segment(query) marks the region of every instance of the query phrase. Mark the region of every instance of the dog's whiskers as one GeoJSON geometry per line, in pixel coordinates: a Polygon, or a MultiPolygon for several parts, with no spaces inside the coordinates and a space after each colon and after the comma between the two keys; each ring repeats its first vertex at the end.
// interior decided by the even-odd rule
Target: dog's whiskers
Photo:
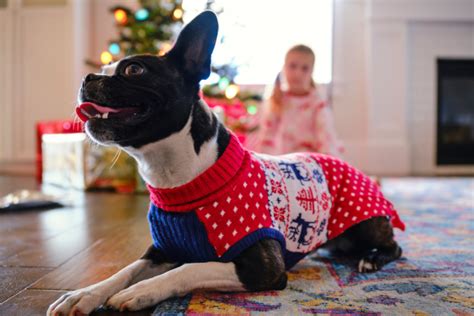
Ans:
{"type": "Polygon", "coordinates": [[[110,169],[112,169],[118,160],[122,151],[119,147],[113,159],[112,164],[109,168],[110,169]]]}
{"type": "Polygon", "coordinates": [[[79,130],[79,127],[81,127],[81,121],[77,114],[76,114],[75,110],[71,113],[72,121],[72,126],[73,130],[79,130]]]}

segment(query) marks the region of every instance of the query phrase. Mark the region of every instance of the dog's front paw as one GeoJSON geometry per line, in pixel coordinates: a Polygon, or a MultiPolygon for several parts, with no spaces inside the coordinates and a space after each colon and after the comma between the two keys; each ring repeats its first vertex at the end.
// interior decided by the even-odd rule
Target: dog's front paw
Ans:
{"type": "Polygon", "coordinates": [[[154,305],[167,298],[168,296],[159,285],[148,282],[151,280],[145,280],[121,291],[108,299],[105,305],[111,308],[122,311],[126,310],[135,311],[143,309],[154,305]]]}
{"type": "Polygon", "coordinates": [[[70,292],[63,295],[51,305],[49,307],[46,314],[48,316],[78,316],[87,315],[97,308],[101,306],[105,301],[108,298],[98,291],[91,290],[86,288],[70,292]]]}

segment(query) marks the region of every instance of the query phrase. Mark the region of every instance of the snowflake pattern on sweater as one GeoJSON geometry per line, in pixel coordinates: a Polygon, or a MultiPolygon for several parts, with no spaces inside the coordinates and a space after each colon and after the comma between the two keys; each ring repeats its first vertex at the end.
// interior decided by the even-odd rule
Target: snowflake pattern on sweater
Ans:
{"type": "Polygon", "coordinates": [[[266,189],[268,197],[268,207],[273,221],[272,226],[285,236],[287,250],[295,252],[308,252],[327,241],[326,231],[331,205],[327,184],[324,178],[317,176],[322,174],[322,170],[318,163],[308,155],[302,154],[295,154],[280,156],[272,156],[260,154],[253,155],[264,169],[266,182],[266,189]]]}

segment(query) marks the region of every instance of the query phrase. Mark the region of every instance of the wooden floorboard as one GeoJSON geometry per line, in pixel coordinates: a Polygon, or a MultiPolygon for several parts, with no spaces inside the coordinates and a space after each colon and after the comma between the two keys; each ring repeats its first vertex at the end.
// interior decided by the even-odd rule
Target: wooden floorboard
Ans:
{"type": "Polygon", "coordinates": [[[31,268],[9,267],[0,267],[0,303],[6,300],[17,293],[23,290],[34,282],[41,278],[50,271],[50,269],[40,268],[31,268]]]}
{"type": "Polygon", "coordinates": [[[25,238],[18,238],[15,234],[1,233],[0,244],[0,261],[2,261],[9,257],[18,253],[29,247],[32,247],[35,243],[35,241],[25,235],[23,237],[25,238]]]}
{"type": "MultiPolygon", "coordinates": [[[[151,243],[151,239],[146,216],[149,202],[147,195],[128,195],[105,192],[96,192],[66,191],[70,201],[65,207],[48,210],[36,210],[0,212],[0,315],[44,315],[47,308],[57,297],[66,291],[83,287],[104,279],[140,257],[151,243]]],[[[28,177],[10,177],[0,176],[0,196],[21,189],[38,189],[35,179],[28,177]]],[[[119,315],[117,312],[101,310],[96,315],[119,315]]],[[[151,310],[139,313],[129,313],[120,315],[151,315],[151,310]]]]}
{"type": "Polygon", "coordinates": [[[43,316],[45,315],[50,302],[53,302],[63,294],[66,292],[64,291],[45,291],[27,290],[19,292],[19,293],[0,305],[0,315],[17,316],[31,315],[34,316],[39,315],[43,316]]]}
{"type": "MultiPolygon", "coordinates": [[[[19,293],[2,304],[0,304],[0,315],[5,316],[44,316],[50,303],[53,302],[62,295],[66,291],[58,291],[36,290],[28,289],[19,293]]],[[[111,310],[99,309],[99,310],[89,315],[94,316],[148,316],[152,314],[153,309],[148,309],[136,312],[128,312],[130,311],[120,312],[111,310]]]]}
{"type": "Polygon", "coordinates": [[[145,251],[150,244],[151,240],[147,231],[147,225],[146,221],[137,221],[136,223],[122,227],[118,227],[105,236],[90,247],[78,254],[34,284],[31,288],[38,289],[63,289],[72,290],[84,287],[105,279],[140,257],[145,251]]]}
{"type": "Polygon", "coordinates": [[[81,225],[70,230],[59,234],[51,238],[44,240],[39,240],[20,251],[19,251],[5,259],[0,261],[0,266],[25,266],[30,267],[34,266],[41,267],[57,267],[82,251],[91,246],[91,242],[96,242],[109,236],[111,231],[118,227],[124,228],[134,222],[130,220],[126,220],[121,224],[98,225],[100,226],[92,225],[86,228],[81,225]],[[84,235],[84,231],[87,231],[87,236],[84,235]]]}

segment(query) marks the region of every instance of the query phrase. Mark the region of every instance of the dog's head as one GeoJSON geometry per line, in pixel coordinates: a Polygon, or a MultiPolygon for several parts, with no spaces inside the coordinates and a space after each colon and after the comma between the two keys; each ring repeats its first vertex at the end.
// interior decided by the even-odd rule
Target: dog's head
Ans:
{"type": "Polygon", "coordinates": [[[79,92],[79,104],[76,109],[78,116],[84,121],[87,134],[98,143],[124,147],[129,146],[138,148],[144,145],[167,137],[183,128],[191,115],[192,106],[198,100],[199,81],[208,77],[210,73],[210,61],[218,30],[218,22],[214,13],[207,11],[200,14],[182,30],[173,48],[165,55],[161,57],[150,55],[138,55],[125,58],[114,64],[105,66],[101,74],[90,74],[85,77],[79,92]]]}

